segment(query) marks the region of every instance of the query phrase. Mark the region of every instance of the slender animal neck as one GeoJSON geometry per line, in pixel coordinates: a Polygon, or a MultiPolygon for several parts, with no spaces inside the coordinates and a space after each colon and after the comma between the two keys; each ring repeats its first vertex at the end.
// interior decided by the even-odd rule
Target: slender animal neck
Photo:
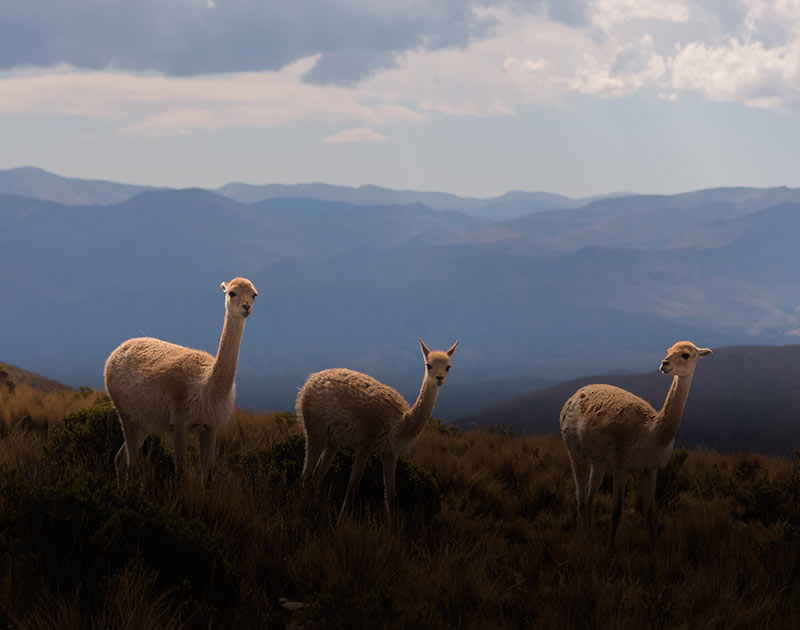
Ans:
{"type": "Polygon", "coordinates": [[[438,394],[439,388],[426,376],[423,381],[419,394],[415,403],[404,415],[398,436],[405,441],[410,441],[417,437],[424,428],[433,411],[438,394]]]}
{"type": "Polygon", "coordinates": [[[208,387],[214,392],[220,394],[228,392],[232,389],[238,360],[239,349],[244,327],[244,318],[238,317],[230,317],[226,314],[218,350],[209,380],[208,387]]]}
{"type": "Polygon", "coordinates": [[[657,415],[656,444],[663,447],[672,442],[680,425],[685,404],[694,374],[690,374],[686,376],[674,376],[672,383],[663,407],[657,415]]]}

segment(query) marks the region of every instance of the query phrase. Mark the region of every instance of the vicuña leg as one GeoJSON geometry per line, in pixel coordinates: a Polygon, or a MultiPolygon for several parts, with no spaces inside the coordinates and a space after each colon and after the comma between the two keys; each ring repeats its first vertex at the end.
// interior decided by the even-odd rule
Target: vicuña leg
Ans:
{"type": "Polygon", "coordinates": [[[609,553],[613,548],[617,529],[621,517],[625,494],[626,480],[626,472],[618,470],[614,472],[613,481],[612,515],[611,528],[608,546],[609,553]]]}
{"type": "Polygon", "coordinates": [[[306,441],[306,450],[303,469],[302,472],[302,478],[307,481],[311,478],[318,463],[321,454],[323,450],[324,444],[319,440],[307,434],[306,441]]]}
{"type": "Polygon", "coordinates": [[[573,476],[575,484],[575,488],[577,512],[577,517],[584,532],[588,536],[590,536],[586,519],[586,505],[588,498],[588,494],[589,474],[590,470],[588,464],[585,459],[575,459],[573,465],[573,476]]]}
{"type": "Polygon", "coordinates": [[[313,469],[312,482],[315,489],[319,489],[321,486],[325,476],[337,452],[337,447],[327,443],[323,449],[315,468],[313,469]]]}
{"type": "Polygon", "coordinates": [[[176,422],[176,425],[173,431],[173,443],[175,470],[175,478],[176,484],[182,481],[185,471],[188,453],[188,435],[189,431],[188,426],[180,422],[176,422]]]}
{"type": "Polygon", "coordinates": [[[593,502],[605,474],[606,462],[595,461],[591,463],[588,481],[587,496],[585,507],[585,520],[587,533],[591,538],[592,522],[592,512],[593,502]]]}
{"type": "Polygon", "coordinates": [[[396,467],[397,457],[396,453],[384,453],[382,461],[384,484],[384,497],[387,516],[391,519],[395,502],[396,478],[396,467]]]}
{"type": "Polygon", "coordinates": [[[349,510],[355,498],[369,457],[369,451],[356,451],[353,466],[346,493],[339,517],[339,521],[345,513],[349,510]]]}
{"type": "Polygon", "coordinates": [[[125,440],[115,457],[115,465],[119,487],[124,488],[127,484],[130,475],[137,482],[140,477],[140,473],[138,463],[138,455],[139,449],[144,439],[143,433],[136,425],[120,415],[121,424],[125,440]]]}
{"type": "Polygon", "coordinates": [[[653,468],[644,470],[640,476],[639,483],[642,512],[649,530],[652,548],[655,544],[654,502],[654,496],[656,484],[657,469],[653,468]]]}
{"type": "Polygon", "coordinates": [[[201,463],[204,481],[209,487],[212,481],[216,447],[216,431],[209,427],[199,433],[199,444],[201,463]]]}

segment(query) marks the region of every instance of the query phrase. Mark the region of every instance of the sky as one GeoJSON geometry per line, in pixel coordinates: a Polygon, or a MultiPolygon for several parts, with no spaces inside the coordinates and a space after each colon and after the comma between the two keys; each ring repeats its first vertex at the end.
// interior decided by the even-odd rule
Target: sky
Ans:
{"type": "Polygon", "coordinates": [[[257,184],[315,182],[354,186],[367,184],[486,197],[512,190],[547,191],[577,197],[613,192],[672,193],[718,186],[800,186],[800,0],[137,0],[2,0],[0,27],[0,169],[32,165],[66,176],[175,187],[216,187],[235,180],[257,184]]]}

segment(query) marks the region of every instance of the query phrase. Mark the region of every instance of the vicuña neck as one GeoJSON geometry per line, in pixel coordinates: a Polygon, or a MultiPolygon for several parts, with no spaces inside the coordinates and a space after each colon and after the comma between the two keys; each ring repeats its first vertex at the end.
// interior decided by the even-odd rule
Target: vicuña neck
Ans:
{"type": "Polygon", "coordinates": [[[685,404],[693,377],[692,373],[687,376],[674,376],[672,383],[663,407],[659,413],[656,434],[656,442],[658,446],[667,446],[674,438],[680,425],[685,404]]]}
{"type": "Polygon", "coordinates": [[[229,317],[226,313],[218,350],[209,380],[209,388],[216,393],[224,393],[230,391],[233,386],[238,359],[240,344],[244,327],[244,318],[236,317],[229,317]]]}
{"type": "Polygon", "coordinates": [[[425,376],[418,397],[414,404],[404,415],[401,429],[398,434],[400,438],[407,441],[413,440],[424,428],[433,411],[438,394],[439,388],[425,376]]]}

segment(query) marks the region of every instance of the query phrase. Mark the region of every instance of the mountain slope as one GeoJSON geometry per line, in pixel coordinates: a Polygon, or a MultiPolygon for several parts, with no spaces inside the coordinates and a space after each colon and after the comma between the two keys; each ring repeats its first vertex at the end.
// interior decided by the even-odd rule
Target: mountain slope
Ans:
{"type": "Polygon", "coordinates": [[[71,391],[74,389],[67,385],[50,379],[40,375],[23,369],[11,364],[0,362],[0,368],[4,368],[13,382],[17,384],[23,384],[41,392],[48,393],[62,391],[71,391]]]}
{"type": "Polygon", "coordinates": [[[8,170],[0,170],[0,193],[11,194],[61,203],[67,205],[106,205],[120,202],[130,198],[141,192],[156,189],[152,187],[123,184],[101,180],[92,180],[62,177],[34,167],[21,167],[8,170]]]}

